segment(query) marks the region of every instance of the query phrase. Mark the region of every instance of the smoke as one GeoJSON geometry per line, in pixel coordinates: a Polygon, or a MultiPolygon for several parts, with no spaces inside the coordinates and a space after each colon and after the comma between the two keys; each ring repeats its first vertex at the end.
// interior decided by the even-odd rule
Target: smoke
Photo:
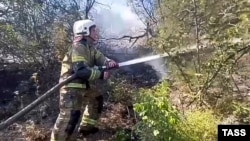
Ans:
{"type": "Polygon", "coordinates": [[[116,37],[120,37],[126,34],[127,35],[132,35],[141,30],[145,28],[145,25],[140,21],[138,16],[133,12],[132,11],[131,7],[127,6],[126,1],[127,0],[119,0],[121,1],[113,0],[100,0],[97,2],[99,2],[104,4],[108,6],[100,6],[96,7],[96,11],[94,14],[94,19],[96,23],[100,26],[100,28],[102,35],[106,38],[116,37]]]}
{"type": "MultiPolygon", "coordinates": [[[[102,37],[106,38],[121,37],[125,35],[136,36],[141,35],[141,31],[145,30],[145,26],[139,18],[126,3],[126,0],[119,0],[121,1],[113,0],[99,0],[98,2],[102,3],[110,6],[101,6],[97,8],[94,17],[95,22],[99,25],[101,31],[102,37]]],[[[104,41],[110,50],[112,52],[107,55],[112,57],[110,58],[114,58],[120,62],[126,61],[132,59],[139,57],[143,57],[145,56],[152,55],[152,52],[140,53],[144,49],[133,48],[125,49],[132,44],[127,41],[121,40],[107,40],[109,41],[104,41]]],[[[155,70],[159,79],[163,79],[167,77],[167,68],[165,64],[165,59],[161,58],[156,60],[144,63],[144,64],[149,65],[155,70]]],[[[143,64],[139,64],[123,67],[127,71],[140,72],[145,70],[143,64]]]]}
{"type": "Polygon", "coordinates": [[[152,67],[157,73],[158,78],[162,80],[167,78],[168,74],[167,72],[168,72],[167,66],[166,64],[166,60],[165,58],[162,58],[155,60],[144,63],[147,64],[151,66],[152,66],[152,67]]]}

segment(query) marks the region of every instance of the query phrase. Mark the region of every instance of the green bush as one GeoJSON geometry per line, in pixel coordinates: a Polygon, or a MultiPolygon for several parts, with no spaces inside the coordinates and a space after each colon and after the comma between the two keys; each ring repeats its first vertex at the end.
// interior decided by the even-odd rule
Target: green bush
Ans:
{"type": "Polygon", "coordinates": [[[219,118],[214,115],[212,111],[208,110],[203,111],[198,109],[194,111],[188,113],[182,116],[179,111],[174,108],[171,104],[169,97],[169,87],[167,82],[164,82],[151,89],[145,89],[141,90],[136,104],[134,104],[134,110],[138,113],[141,118],[140,122],[137,123],[136,128],[137,133],[140,137],[142,141],[212,141],[216,140],[217,135],[216,130],[217,132],[217,126],[219,122],[219,118]]]}
{"type": "Polygon", "coordinates": [[[198,110],[192,111],[187,113],[186,118],[185,120],[182,120],[181,124],[178,125],[179,130],[186,139],[188,141],[215,141],[217,138],[217,125],[218,125],[220,121],[218,117],[215,116],[211,110],[206,110],[204,111],[200,110],[196,109],[198,110]]]}
{"type": "Polygon", "coordinates": [[[166,82],[163,82],[157,86],[152,89],[147,90],[145,89],[140,91],[140,94],[138,98],[138,103],[134,104],[134,109],[139,115],[142,119],[136,126],[136,130],[142,140],[149,141],[176,141],[174,140],[182,141],[181,137],[177,131],[175,127],[177,126],[180,121],[180,118],[178,114],[178,111],[173,108],[170,103],[169,98],[169,88],[166,82]]]}

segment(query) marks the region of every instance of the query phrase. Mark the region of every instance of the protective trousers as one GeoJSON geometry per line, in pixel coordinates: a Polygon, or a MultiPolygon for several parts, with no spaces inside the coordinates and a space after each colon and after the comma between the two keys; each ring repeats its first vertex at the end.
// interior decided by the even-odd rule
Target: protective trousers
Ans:
{"type": "Polygon", "coordinates": [[[80,130],[88,130],[88,128],[91,128],[97,126],[97,121],[101,113],[103,104],[103,98],[101,94],[101,93],[96,90],[87,90],[72,88],[61,88],[60,93],[60,112],[57,119],[51,134],[51,141],[70,141],[75,140],[78,135],[80,130]]]}

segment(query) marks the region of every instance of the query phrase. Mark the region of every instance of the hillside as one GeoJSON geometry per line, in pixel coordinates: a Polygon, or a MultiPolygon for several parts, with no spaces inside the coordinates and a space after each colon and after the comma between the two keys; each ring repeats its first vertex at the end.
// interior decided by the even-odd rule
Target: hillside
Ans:
{"type": "MultiPolygon", "coordinates": [[[[112,76],[109,80],[97,82],[105,98],[104,108],[99,124],[101,131],[94,135],[90,135],[87,140],[128,141],[213,141],[218,139],[218,124],[250,124],[250,80],[249,76],[250,44],[250,28],[250,0],[222,0],[218,1],[204,0],[192,0],[188,1],[178,0],[173,1],[169,0],[160,1],[146,0],[141,1],[125,0],[111,2],[91,0],[83,1],[67,0],[63,1],[59,0],[48,1],[34,0],[1,0],[0,5],[0,118],[2,122],[28,105],[58,83],[62,59],[72,43],[73,35],[72,30],[74,22],[81,19],[90,19],[95,21],[97,26],[91,33],[90,40],[100,37],[98,49],[107,56],[119,62],[154,54],[167,54],[165,58],[149,62],[122,67],[116,70],[111,70],[112,76]]],[[[39,141],[47,141],[50,137],[51,130],[59,112],[59,92],[57,91],[41,104],[4,130],[0,130],[0,141],[16,140],[39,141]]]]}

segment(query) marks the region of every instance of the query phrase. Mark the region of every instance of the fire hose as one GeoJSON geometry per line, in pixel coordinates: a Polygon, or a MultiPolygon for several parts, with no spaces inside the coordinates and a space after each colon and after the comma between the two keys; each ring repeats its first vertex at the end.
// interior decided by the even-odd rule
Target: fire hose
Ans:
{"type": "MultiPolygon", "coordinates": [[[[47,99],[52,94],[57,90],[58,90],[63,86],[77,77],[75,76],[77,75],[73,74],[66,79],[62,81],[53,87],[45,93],[30,104],[18,112],[17,113],[6,120],[0,123],[0,131],[6,128],[12,124],[27,113],[33,109],[38,105],[47,99]]],[[[164,55],[155,55],[131,60],[120,63],[119,62],[119,67],[131,65],[145,62],[150,61],[161,58],[169,55],[165,54],[162,54],[164,55]]],[[[102,66],[103,69],[107,69],[107,67],[106,66],[102,66]]]]}

